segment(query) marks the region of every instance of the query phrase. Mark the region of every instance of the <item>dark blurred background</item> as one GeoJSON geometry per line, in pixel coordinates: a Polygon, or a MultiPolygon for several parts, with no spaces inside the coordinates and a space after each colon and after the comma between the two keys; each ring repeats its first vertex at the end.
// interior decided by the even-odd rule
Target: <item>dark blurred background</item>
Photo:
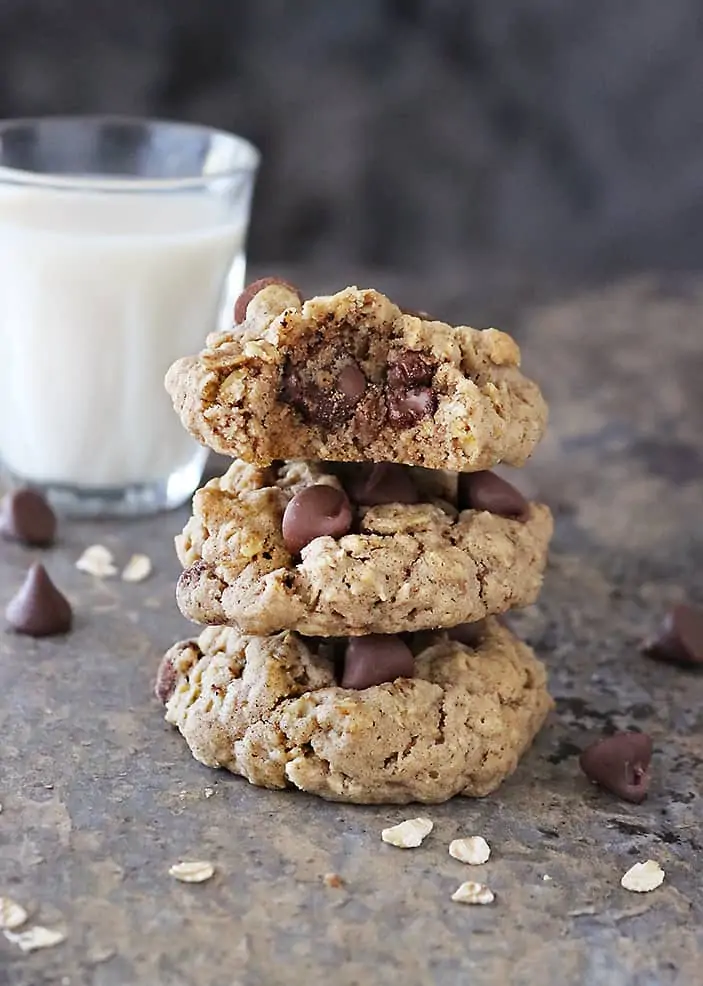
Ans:
{"type": "Polygon", "coordinates": [[[0,0],[0,116],[107,111],[181,118],[229,128],[250,137],[264,153],[250,252],[255,264],[289,263],[385,267],[431,275],[481,262],[557,271],[698,267],[703,259],[703,7],[694,0],[257,0],[0,0]]]}

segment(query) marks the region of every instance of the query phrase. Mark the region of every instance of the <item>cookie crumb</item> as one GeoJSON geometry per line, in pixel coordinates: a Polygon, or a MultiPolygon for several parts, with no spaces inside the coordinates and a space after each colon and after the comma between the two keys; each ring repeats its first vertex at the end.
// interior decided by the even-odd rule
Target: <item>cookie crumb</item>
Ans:
{"type": "Polygon", "coordinates": [[[204,789],[204,796],[207,800],[208,799],[214,796],[215,792],[213,788],[209,787],[208,787],[204,789]]]}
{"type": "Polygon", "coordinates": [[[135,583],[140,582],[148,578],[152,571],[152,563],[149,557],[144,554],[133,554],[122,572],[121,577],[123,581],[135,583]]]}
{"type": "Polygon", "coordinates": [[[644,862],[639,862],[633,865],[623,876],[620,882],[622,887],[629,891],[641,893],[652,891],[661,885],[665,877],[665,872],[657,862],[651,859],[644,862]]]}
{"type": "Polygon", "coordinates": [[[392,827],[382,830],[381,837],[384,842],[400,848],[415,848],[420,846],[423,841],[433,828],[433,821],[423,817],[408,819],[392,827]]]}
{"type": "Polygon", "coordinates": [[[0,896],[0,929],[7,930],[13,930],[19,927],[26,922],[28,915],[24,908],[9,897],[4,897],[0,896]]]}
{"type": "Polygon", "coordinates": [[[209,880],[214,874],[215,870],[213,864],[207,861],[184,861],[172,865],[169,869],[169,874],[181,882],[190,883],[200,883],[209,880]]]}
{"type": "Polygon", "coordinates": [[[324,875],[323,880],[324,884],[328,887],[336,889],[340,888],[344,886],[344,880],[336,873],[328,873],[324,875]]]}
{"type": "Polygon", "coordinates": [[[107,547],[98,544],[87,547],[76,563],[76,567],[81,571],[99,578],[106,578],[117,574],[117,569],[114,563],[114,558],[112,553],[107,547]]]}
{"type": "Polygon", "coordinates": [[[62,932],[40,926],[34,926],[23,932],[15,933],[6,929],[3,933],[7,940],[16,945],[25,953],[45,948],[53,947],[65,941],[66,937],[62,932]]]}
{"type": "Polygon", "coordinates": [[[461,884],[453,894],[451,899],[454,901],[468,904],[485,905],[492,903],[495,899],[495,895],[486,885],[473,881],[468,881],[461,884]]]}
{"type": "Polygon", "coordinates": [[[449,854],[454,858],[462,862],[472,865],[480,865],[484,863],[489,859],[491,851],[487,842],[482,836],[472,836],[466,838],[453,840],[449,846],[449,854]]]}

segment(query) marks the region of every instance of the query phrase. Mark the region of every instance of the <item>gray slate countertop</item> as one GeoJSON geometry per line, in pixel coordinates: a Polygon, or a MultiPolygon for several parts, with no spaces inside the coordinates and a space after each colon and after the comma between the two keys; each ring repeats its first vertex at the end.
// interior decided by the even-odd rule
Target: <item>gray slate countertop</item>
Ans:
{"type": "Polygon", "coordinates": [[[663,986],[701,982],[702,904],[703,675],[649,661],[637,649],[674,600],[703,601],[703,281],[645,278],[538,303],[521,301],[509,323],[523,346],[525,368],[540,380],[551,403],[551,432],[526,470],[512,477],[524,491],[551,504],[557,523],[549,570],[540,604],[513,616],[512,624],[548,663],[557,710],[516,773],[493,797],[426,807],[354,807],[327,803],[294,792],[269,792],[196,764],[152,697],[152,682],[161,652],[191,630],[174,607],[174,585],[179,569],[171,545],[187,511],[131,523],[63,523],[58,547],[42,554],[11,544],[0,544],[0,606],[5,607],[29,563],[40,556],[76,607],[76,628],[68,638],[39,641],[0,633],[0,892],[24,904],[35,922],[66,930],[65,943],[27,956],[0,935],[0,986],[318,986],[456,984],[479,986],[663,986]],[[631,727],[651,732],[655,746],[651,796],[640,806],[626,804],[590,785],[578,769],[577,751],[604,731],[631,727]],[[106,543],[123,564],[135,550],[149,553],[156,571],[141,585],[96,580],[77,571],[74,562],[87,544],[106,543]],[[429,815],[436,828],[421,848],[407,853],[381,843],[380,829],[417,814],[429,815]],[[667,872],[664,884],[650,895],[627,893],[618,881],[633,861],[655,858],[667,872]],[[447,855],[451,838],[481,833],[493,847],[491,861],[479,870],[464,866],[447,855]],[[169,865],[183,858],[212,860],[218,869],[213,881],[197,886],[181,885],[168,876],[169,865]],[[497,894],[492,907],[468,907],[449,899],[461,881],[484,879],[497,894]],[[328,873],[340,874],[343,887],[325,885],[328,873]]]}

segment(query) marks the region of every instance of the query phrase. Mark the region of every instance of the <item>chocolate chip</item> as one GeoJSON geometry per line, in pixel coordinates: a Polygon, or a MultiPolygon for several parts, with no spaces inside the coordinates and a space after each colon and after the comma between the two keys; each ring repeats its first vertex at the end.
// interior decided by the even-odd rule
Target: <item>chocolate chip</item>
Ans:
{"type": "Polygon", "coordinates": [[[452,628],[447,630],[448,638],[452,640],[473,648],[474,648],[484,640],[486,627],[485,621],[480,620],[475,622],[460,624],[452,628]]]}
{"type": "Polygon", "coordinates": [[[21,488],[8,493],[3,500],[0,509],[0,534],[6,539],[19,541],[27,545],[44,547],[52,544],[55,538],[57,522],[55,513],[45,499],[40,493],[28,488],[21,488]]]}
{"type": "Polygon", "coordinates": [[[394,680],[399,677],[411,678],[414,673],[414,659],[409,647],[396,635],[369,635],[350,638],[346,648],[341,686],[345,688],[362,689],[394,680]]]}
{"type": "Polygon", "coordinates": [[[344,396],[353,401],[357,402],[363,395],[367,385],[367,379],[356,363],[349,363],[343,369],[339,375],[337,381],[337,386],[344,396]]]}
{"type": "Polygon", "coordinates": [[[357,473],[352,473],[347,486],[353,501],[359,505],[371,506],[394,503],[410,504],[419,502],[420,495],[408,471],[401,465],[390,463],[380,463],[369,466],[361,466],[357,473]]]}
{"type": "Polygon", "coordinates": [[[644,801],[650,785],[650,776],[649,769],[652,751],[652,740],[648,735],[635,732],[622,732],[607,737],[593,743],[583,751],[580,757],[580,766],[588,778],[624,800],[636,803],[644,801]]]}
{"type": "Polygon", "coordinates": [[[349,532],[352,522],[352,511],[350,502],[344,492],[330,485],[319,484],[305,487],[291,499],[285,509],[282,522],[283,539],[289,551],[295,554],[317,537],[328,536],[338,538],[349,532]]]}
{"type": "Polygon", "coordinates": [[[52,582],[43,565],[35,563],[29,571],[23,584],[8,605],[6,611],[6,618],[11,627],[20,633],[36,637],[40,637],[66,633],[72,626],[72,610],[68,601],[52,582]]]}
{"type": "Polygon", "coordinates": [[[234,320],[235,324],[239,324],[243,323],[246,317],[247,310],[249,303],[260,291],[269,286],[274,285],[280,285],[287,288],[293,293],[297,295],[302,305],[303,297],[299,289],[282,279],[275,277],[266,277],[257,280],[246,286],[235,302],[234,311],[234,320]]]}
{"type": "Polygon", "coordinates": [[[417,387],[431,384],[434,371],[432,366],[417,352],[408,350],[400,354],[389,356],[387,372],[387,380],[390,388],[400,388],[417,387]]]}
{"type": "Polygon", "coordinates": [[[177,679],[177,673],[171,657],[167,655],[162,658],[158,669],[155,684],[154,691],[156,698],[165,706],[174,692],[177,679]]]}
{"type": "Polygon", "coordinates": [[[402,314],[418,318],[425,321],[429,320],[433,320],[429,313],[425,311],[421,310],[414,310],[402,307],[399,308],[402,314]]]}
{"type": "Polygon", "coordinates": [[[529,516],[529,503],[519,491],[504,479],[489,471],[471,473],[461,473],[458,478],[458,504],[460,510],[471,509],[490,512],[498,515],[523,521],[529,516]]]}
{"type": "Polygon", "coordinates": [[[392,424],[401,427],[411,427],[424,417],[433,414],[437,405],[437,397],[431,386],[434,370],[433,366],[419,353],[408,350],[401,353],[389,356],[387,371],[387,389],[386,394],[389,419],[392,424]]]}
{"type": "MultiPolygon", "coordinates": [[[[328,427],[335,427],[350,417],[361,396],[349,396],[340,389],[319,387],[314,381],[304,379],[302,374],[296,367],[286,366],[283,371],[280,390],[281,399],[295,408],[305,420],[313,424],[328,427]]],[[[346,380],[347,385],[351,382],[346,380]]]]}
{"type": "Polygon", "coordinates": [[[678,604],[672,608],[665,618],[656,637],[643,645],[643,652],[656,660],[683,665],[703,665],[703,612],[686,604],[678,604]]]}
{"type": "Polygon", "coordinates": [[[417,388],[410,388],[404,391],[389,391],[387,398],[389,419],[392,424],[401,427],[411,427],[418,423],[422,418],[432,415],[436,409],[436,395],[430,387],[419,387],[417,388]]]}

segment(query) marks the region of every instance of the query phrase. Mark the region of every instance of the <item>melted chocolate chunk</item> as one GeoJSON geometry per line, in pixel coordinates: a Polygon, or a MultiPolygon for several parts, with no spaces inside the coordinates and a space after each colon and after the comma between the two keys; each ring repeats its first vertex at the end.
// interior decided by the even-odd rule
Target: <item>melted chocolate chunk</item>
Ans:
{"type": "Polygon", "coordinates": [[[500,477],[489,471],[472,473],[461,473],[458,478],[458,505],[460,510],[472,509],[485,511],[505,517],[525,521],[529,515],[529,503],[517,489],[500,477]]]}
{"type": "Polygon", "coordinates": [[[621,732],[597,741],[584,750],[580,757],[580,766],[588,778],[624,800],[636,803],[643,801],[647,794],[651,779],[649,770],[652,752],[652,740],[648,735],[635,732],[621,732]]]}
{"type": "Polygon", "coordinates": [[[401,427],[411,427],[418,423],[422,418],[433,415],[436,409],[436,395],[429,386],[396,391],[390,391],[387,398],[389,419],[392,424],[401,427]]]}
{"type": "Polygon", "coordinates": [[[411,650],[397,635],[373,635],[349,638],[344,657],[344,669],[340,685],[345,688],[362,689],[387,682],[391,682],[400,677],[409,678],[414,675],[414,660],[411,650]]]}
{"type": "Polygon", "coordinates": [[[389,359],[387,374],[387,391],[386,395],[389,419],[392,424],[402,428],[414,426],[424,417],[434,414],[437,404],[437,397],[431,386],[434,371],[432,366],[418,353],[409,350],[389,359]]]}
{"type": "Polygon", "coordinates": [[[389,388],[400,388],[415,387],[432,384],[434,369],[419,353],[408,350],[398,355],[389,357],[387,376],[389,388]]]}
{"type": "Polygon", "coordinates": [[[281,399],[295,408],[308,423],[330,428],[338,426],[350,417],[364,392],[360,387],[360,381],[353,371],[358,368],[350,364],[342,371],[343,385],[351,394],[341,388],[321,388],[311,380],[305,380],[303,374],[297,369],[291,366],[284,368],[280,393],[281,399]]]}
{"type": "Polygon", "coordinates": [[[317,484],[304,488],[293,497],[286,506],[282,521],[283,538],[287,548],[292,554],[296,554],[314,539],[322,536],[341,537],[351,529],[353,516],[350,502],[345,493],[335,487],[324,484],[317,484]]]}
{"type": "Polygon", "coordinates": [[[23,584],[7,606],[6,618],[11,627],[19,633],[40,637],[62,634],[70,630],[72,623],[72,610],[70,604],[63,594],[58,590],[41,564],[35,564],[29,571],[23,584]]]}

